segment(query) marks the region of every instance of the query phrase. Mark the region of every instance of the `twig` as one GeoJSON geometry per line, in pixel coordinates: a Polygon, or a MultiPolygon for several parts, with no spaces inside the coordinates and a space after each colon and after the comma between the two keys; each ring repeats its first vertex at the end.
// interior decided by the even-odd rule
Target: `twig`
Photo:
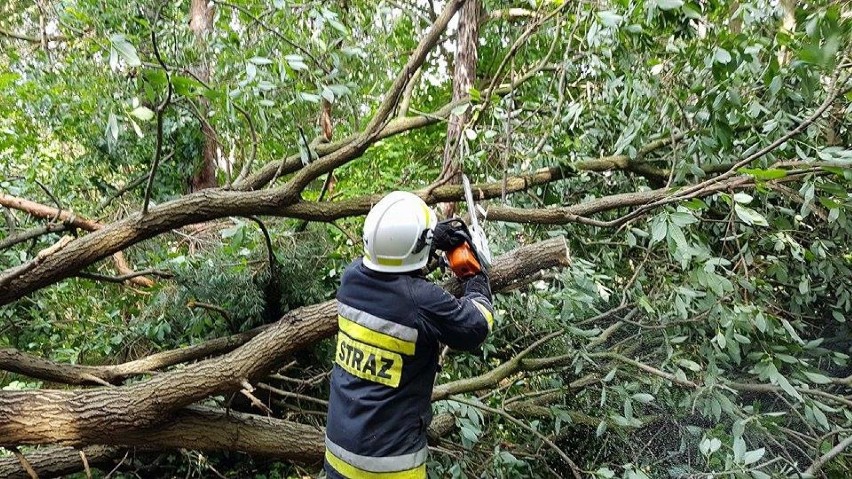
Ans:
{"type": "Polygon", "coordinates": [[[313,61],[315,64],[327,74],[331,71],[324,65],[319,62],[306,48],[284,36],[282,33],[268,25],[259,18],[253,14],[245,7],[220,0],[213,0],[214,3],[234,9],[238,10],[248,16],[265,30],[271,33],[292,47],[300,51],[313,61]]]}
{"type": "Polygon", "coordinates": [[[116,283],[122,283],[125,281],[142,276],[151,275],[166,278],[171,278],[174,276],[171,272],[153,269],[147,269],[140,271],[132,272],[127,274],[116,276],[102,275],[102,274],[87,272],[79,272],[75,275],[78,277],[95,280],[116,283]]]}
{"type": "MultiPolygon", "coordinates": [[[[34,37],[30,36],[9,31],[4,29],[0,26],[0,36],[28,42],[33,43],[42,43],[42,37],[34,37]]],[[[67,40],[67,37],[59,35],[45,37],[47,41],[60,41],[67,40]]]]}
{"type": "Polygon", "coordinates": [[[161,3],[157,9],[153,20],[151,23],[151,39],[155,56],[158,62],[165,72],[167,81],[167,93],[166,97],[158,106],[156,111],[157,121],[157,131],[155,151],[155,155],[148,178],[144,199],[142,211],[143,216],[147,214],[153,182],[162,156],[163,128],[163,119],[165,110],[171,101],[173,89],[170,71],[160,55],[156,34],[156,25],[163,7],[166,3],[161,3]]]}
{"type": "Polygon", "coordinates": [[[25,469],[32,479],[38,479],[38,475],[32,467],[28,460],[26,459],[17,447],[13,446],[8,448],[8,449],[12,451],[19,461],[24,469],[25,469]]]}
{"type": "Polygon", "coordinates": [[[32,228],[7,237],[0,241],[0,250],[6,249],[23,242],[46,234],[64,231],[68,228],[66,224],[49,223],[44,225],[32,228]]]}
{"type": "Polygon", "coordinates": [[[458,396],[451,396],[450,399],[457,402],[488,412],[502,416],[514,424],[530,432],[539,438],[559,455],[570,467],[575,478],[581,479],[580,469],[558,446],[545,436],[531,427],[502,410],[497,409],[463,399],[458,396]]]}
{"type": "Polygon", "coordinates": [[[801,122],[794,128],[767,146],[733,164],[727,172],[684,189],[672,195],[641,207],[634,211],[620,218],[606,223],[610,226],[621,226],[642,215],[646,212],[659,206],[679,201],[693,198],[700,195],[705,189],[710,188],[724,180],[728,179],[737,174],[739,169],[776,149],[800,133],[822,116],[825,111],[832,105],[840,92],[839,84],[844,84],[849,77],[847,74],[841,81],[836,76],[828,95],[821,105],[807,118],[801,122]]]}
{"type": "Polygon", "coordinates": [[[232,104],[236,110],[242,114],[249,126],[252,138],[252,150],[250,158],[243,163],[241,170],[237,178],[232,181],[231,185],[236,182],[240,181],[249,175],[257,154],[258,141],[256,129],[253,120],[247,111],[234,102],[232,104]]]}
{"type": "Polygon", "coordinates": [[[92,479],[92,475],[89,464],[84,451],[80,449],[79,453],[81,457],[81,459],[83,463],[84,469],[87,479],[92,479]]]}
{"type": "Polygon", "coordinates": [[[817,472],[829,461],[841,453],[852,444],[852,434],[840,442],[833,448],[813,462],[804,473],[805,476],[813,475],[817,472]]]}
{"type": "Polygon", "coordinates": [[[229,312],[225,309],[219,306],[207,303],[192,300],[187,303],[186,307],[190,309],[197,308],[204,309],[216,312],[223,316],[225,320],[230,323],[231,319],[229,312]]]}
{"type": "Polygon", "coordinates": [[[277,268],[277,262],[270,234],[262,221],[258,218],[254,216],[246,216],[246,218],[256,223],[264,236],[267,251],[270,274],[274,275],[277,268]]]}
{"type": "MultiPolygon", "coordinates": [[[[123,187],[115,191],[99,203],[95,209],[95,212],[100,212],[105,208],[113,201],[124,195],[124,194],[142,184],[148,179],[150,173],[145,173],[132,180],[123,187]]],[[[170,151],[160,161],[161,165],[175,157],[175,151],[170,151]]]]}
{"type": "Polygon", "coordinates": [[[699,385],[692,381],[679,379],[674,375],[649,365],[627,357],[621,354],[609,352],[603,352],[599,353],[591,353],[586,356],[593,358],[602,358],[613,359],[623,363],[631,365],[639,369],[649,373],[668,380],[679,385],[696,389],[700,387],[699,385]]]}
{"type": "Polygon", "coordinates": [[[128,449],[122,459],[104,478],[105,479],[109,479],[120,467],[127,460],[130,451],[128,449]]]}
{"type": "Polygon", "coordinates": [[[326,407],[328,407],[329,402],[318,398],[310,396],[292,392],[282,390],[269,385],[264,383],[257,383],[258,388],[263,389],[283,397],[298,399],[316,403],[326,407]]]}
{"type": "Polygon", "coordinates": [[[56,220],[58,218],[64,208],[62,206],[60,202],[52,192],[40,181],[36,179],[34,181],[48,196],[55,204],[58,211],[56,220]]]}
{"type": "Polygon", "coordinates": [[[271,416],[273,413],[271,409],[263,403],[255,396],[251,393],[256,389],[245,379],[241,381],[242,388],[240,392],[249,399],[252,404],[260,409],[271,416]]]}

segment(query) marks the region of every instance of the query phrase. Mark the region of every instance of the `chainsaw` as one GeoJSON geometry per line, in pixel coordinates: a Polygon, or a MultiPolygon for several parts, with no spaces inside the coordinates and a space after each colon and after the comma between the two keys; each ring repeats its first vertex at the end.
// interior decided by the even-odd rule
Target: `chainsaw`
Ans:
{"type": "Polygon", "coordinates": [[[457,227],[467,240],[452,250],[446,253],[446,258],[450,268],[457,277],[464,279],[475,275],[483,270],[488,271],[491,266],[491,254],[487,239],[479,223],[477,216],[481,209],[474,203],[472,191],[467,176],[462,176],[466,202],[470,218],[470,225],[465,224],[461,219],[455,218],[451,221],[459,223],[457,227]]]}

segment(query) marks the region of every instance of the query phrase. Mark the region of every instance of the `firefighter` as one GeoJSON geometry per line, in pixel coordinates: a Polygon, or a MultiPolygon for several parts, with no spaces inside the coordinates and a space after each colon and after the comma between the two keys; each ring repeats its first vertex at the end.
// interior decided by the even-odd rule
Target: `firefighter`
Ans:
{"type": "Polygon", "coordinates": [[[409,479],[426,478],[427,428],[431,421],[431,394],[438,366],[439,342],[459,350],[475,351],[490,332],[493,320],[490,285],[486,274],[480,273],[466,280],[463,297],[458,299],[422,276],[432,248],[446,251],[458,246],[460,239],[448,225],[438,222],[434,213],[417,195],[397,191],[387,195],[374,206],[366,217],[363,236],[364,255],[349,265],[343,275],[337,296],[339,332],[331,381],[326,438],[325,470],[329,478],[409,479]]]}

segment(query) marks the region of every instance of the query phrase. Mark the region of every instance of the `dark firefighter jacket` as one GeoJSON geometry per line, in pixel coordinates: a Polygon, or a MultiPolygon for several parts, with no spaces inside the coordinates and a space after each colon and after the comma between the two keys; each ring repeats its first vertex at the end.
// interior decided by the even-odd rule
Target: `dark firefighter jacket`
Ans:
{"type": "Polygon", "coordinates": [[[487,280],[482,279],[478,288],[473,280],[467,282],[465,295],[459,300],[442,288],[417,275],[379,273],[369,269],[358,259],[346,269],[337,295],[339,331],[332,377],[327,424],[325,467],[329,478],[404,479],[425,478],[427,451],[426,429],[431,421],[431,394],[438,366],[439,342],[460,350],[474,350],[484,341],[492,325],[492,307],[487,280]]]}

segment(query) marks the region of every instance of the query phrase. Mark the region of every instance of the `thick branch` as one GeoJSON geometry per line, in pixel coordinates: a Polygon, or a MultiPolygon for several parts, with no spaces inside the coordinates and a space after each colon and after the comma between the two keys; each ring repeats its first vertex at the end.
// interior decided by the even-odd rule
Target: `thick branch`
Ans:
{"type": "MultiPolygon", "coordinates": [[[[59,251],[43,258],[41,262],[16,277],[12,285],[0,291],[0,304],[6,304],[40,288],[75,274],[81,269],[109,255],[122,250],[141,241],[178,227],[225,216],[246,216],[264,214],[298,218],[328,220],[341,217],[364,214],[377,197],[369,196],[343,202],[327,203],[292,203],[287,187],[272,190],[240,192],[217,189],[207,189],[152,208],[144,217],[138,213],[72,241],[59,251]]],[[[508,184],[509,191],[517,191],[535,184],[543,184],[563,177],[565,171],[557,168],[550,168],[524,176],[511,179],[508,184]]],[[[464,198],[460,187],[448,186],[436,189],[430,193],[420,192],[429,203],[464,198]]],[[[503,183],[475,185],[474,191],[479,198],[499,196],[503,183]]],[[[1,283],[5,273],[0,278],[1,283]]]]}
{"type": "Polygon", "coordinates": [[[272,325],[265,325],[248,331],[223,338],[218,338],[184,348],[162,352],[122,364],[97,366],[75,365],[54,362],[13,349],[0,349],[0,369],[34,378],[66,384],[92,384],[115,383],[128,376],[147,374],[172,366],[210,356],[226,353],[244,344],[272,325]]]}
{"type": "MultiPolygon", "coordinates": [[[[53,448],[42,449],[24,454],[26,458],[40,478],[57,477],[75,473],[84,469],[79,449],[68,447],[53,448]]],[[[96,467],[111,464],[124,455],[124,450],[118,447],[104,446],[93,446],[82,449],[90,466],[96,467]]],[[[0,459],[0,477],[8,479],[30,479],[30,475],[22,468],[18,460],[13,457],[0,459]]]]}
{"type": "MultiPolygon", "coordinates": [[[[533,209],[494,205],[488,206],[488,220],[524,223],[549,224],[564,224],[574,222],[604,227],[619,226],[619,222],[607,222],[590,219],[587,216],[603,212],[634,206],[643,206],[656,203],[664,204],[663,200],[676,197],[681,190],[670,188],[662,188],[652,190],[611,195],[592,200],[585,203],[562,207],[539,209],[533,209]]],[[[755,185],[753,178],[748,176],[738,176],[719,182],[710,184],[695,192],[691,197],[705,197],[724,191],[751,188],[755,185]]],[[[802,175],[793,174],[771,181],[776,183],[780,183],[800,180],[802,175]]]]}
{"type": "MultiPolygon", "coordinates": [[[[101,223],[76,215],[72,212],[51,207],[22,198],[0,193],[0,205],[25,212],[33,216],[45,219],[60,220],[65,224],[88,231],[97,231],[104,227],[101,223]]],[[[123,275],[133,274],[133,270],[128,265],[123,253],[116,251],[114,255],[114,260],[117,270],[123,275]]],[[[149,287],[153,285],[153,281],[148,278],[142,277],[133,277],[130,281],[138,286],[149,287]]]]}

